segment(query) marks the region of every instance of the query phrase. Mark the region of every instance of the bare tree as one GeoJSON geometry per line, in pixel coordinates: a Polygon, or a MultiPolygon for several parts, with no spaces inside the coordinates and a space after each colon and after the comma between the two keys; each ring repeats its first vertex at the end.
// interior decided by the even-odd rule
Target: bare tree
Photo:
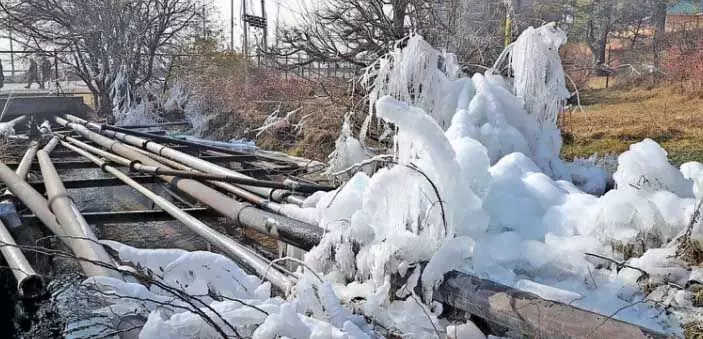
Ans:
{"type": "MultiPolygon", "coordinates": [[[[306,55],[303,64],[319,61],[346,61],[362,66],[386,52],[392,44],[413,32],[422,35],[431,45],[455,53],[461,62],[486,65],[492,63],[504,47],[504,22],[507,8],[515,9],[520,25],[538,25],[547,20],[551,21],[552,17],[545,17],[548,8],[560,8],[562,0],[518,1],[488,0],[325,0],[320,2],[317,8],[304,10],[296,24],[281,29],[276,46],[270,53],[279,56],[306,55]]],[[[561,17],[560,11],[551,11],[550,16],[554,13],[561,17]]]]}
{"type": "Polygon", "coordinates": [[[607,63],[606,56],[609,39],[613,32],[623,31],[634,24],[641,25],[645,17],[651,16],[649,1],[636,2],[623,0],[591,0],[585,7],[586,10],[582,13],[587,19],[586,40],[594,56],[594,62],[596,67],[601,67],[607,63]]]}
{"type": "Polygon", "coordinates": [[[71,66],[77,75],[87,84],[101,113],[108,114],[113,111],[113,104],[120,106],[128,105],[137,90],[154,81],[164,77],[158,72],[168,61],[166,54],[185,39],[196,27],[200,13],[196,0],[100,0],[3,0],[0,4],[0,25],[12,26],[16,39],[31,49],[39,51],[54,51],[61,61],[71,66]]]}
{"type": "Polygon", "coordinates": [[[367,65],[367,58],[382,55],[391,42],[401,39],[406,33],[404,22],[408,9],[411,0],[327,0],[317,8],[306,10],[294,26],[286,27],[281,30],[278,43],[281,47],[268,52],[278,56],[306,55],[305,63],[311,63],[317,61],[345,61],[362,66],[367,65]]]}
{"type": "Polygon", "coordinates": [[[660,65],[660,55],[663,48],[663,41],[666,27],[667,5],[667,0],[652,0],[653,4],[652,8],[653,12],[652,15],[654,27],[653,51],[654,59],[653,65],[658,69],[660,65]]]}

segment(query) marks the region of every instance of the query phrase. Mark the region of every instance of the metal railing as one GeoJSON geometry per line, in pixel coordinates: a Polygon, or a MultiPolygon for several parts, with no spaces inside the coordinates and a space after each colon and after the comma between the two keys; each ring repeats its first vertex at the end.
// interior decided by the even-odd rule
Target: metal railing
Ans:
{"type": "MultiPolygon", "coordinates": [[[[51,93],[62,94],[68,93],[81,94],[90,94],[87,86],[76,73],[71,65],[64,64],[54,51],[20,51],[0,50],[0,63],[2,70],[2,85],[0,89],[0,93],[19,92],[30,89],[47,91],[51,93]],[[34,64],[30,65],[33,59],[34,64]]],[[[301,55],[275,57],[267,55],[252,55],[247,58],[249,67],[260,69],[279,74],[282,79],[298,78],[317,79],[337,79],[348,80],[363,74],[363,65],[347,61],[311,61],[301,55]]],[[[198,54],[169,54],[172,63],[189,64],[192,58],[201,56],[198,54]]]]}
{"type": "MultiPolygon", "coordinates": [[[[274,57],[266,55],[251,55],[249,64],[258,68],[266,68],[279,71],[284,79],[292,77],[300,77],[316,79],[327,78],[335,78],[348,80],[360,75],[363,72],[364,66],[347,61],[311,61],[306,57],[301,55],[291,56],[280,56],[274,57]]],[[[372,60],[368,60],[365,64],[370,64],[372,60]]]]}
{"type": "Polygon", "coordinates": [[[38,90],[42,90],[54,93],[64,93],[76,87],[82,88],[86,85],[75,73],[71,71],[71,67],[62,63],[57,56],[55,52],[47,51],[18,51],[0,50],[0,62],[2,70],[2,86],[0,86],[0,92],[17,92],[31,89],[38,90]]]}

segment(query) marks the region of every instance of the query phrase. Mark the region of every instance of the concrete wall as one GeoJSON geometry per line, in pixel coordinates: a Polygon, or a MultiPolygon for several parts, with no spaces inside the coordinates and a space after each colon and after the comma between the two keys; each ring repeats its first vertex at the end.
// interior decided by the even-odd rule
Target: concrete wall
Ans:
{"type": "Polygon", "coordinates": [[[30,114],[44,116],[50,116],[68,113],[76,115],[85,116],[88,111],[88,107],[84,103],[83,98],[76,96],[47,96],[25,95],[18,95],[14,94],[8,101],[7,95],[0,96],[0,109],[4,110],[2,121],[7,121],[24,114],[30,114]]]}

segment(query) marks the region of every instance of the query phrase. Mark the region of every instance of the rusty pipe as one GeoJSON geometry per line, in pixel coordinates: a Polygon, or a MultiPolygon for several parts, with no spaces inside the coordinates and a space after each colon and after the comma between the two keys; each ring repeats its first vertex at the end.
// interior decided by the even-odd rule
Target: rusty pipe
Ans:
{"type": "Polygon", "coordinates": [[[228,237],[217,232],[194,217],[185,212],[164,198],[158,195],[132,179],[124,173],[88,152],[64,141],[63,145],[91,161],[108,173],[110,173],[152,201],[158,206],[188,227],[190,229],[224,252],[230,257],[254,270],[259,276],[266,276],[276,288],[286,292],[290,290],[294,281],[292,278],[285,275],[275,268],[270,268],[268,263],[262,258],[252,251],[228,237]]]}

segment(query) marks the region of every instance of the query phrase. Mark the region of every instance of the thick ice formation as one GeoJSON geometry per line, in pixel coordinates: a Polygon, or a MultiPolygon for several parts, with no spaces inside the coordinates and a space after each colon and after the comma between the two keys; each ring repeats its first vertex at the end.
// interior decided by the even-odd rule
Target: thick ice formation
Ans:
{"type": "Polygon", "coordinates": [[[0,123],[0,142],[4,142],[6,138],[15,134],[14,127],[12,124],[8,123],[0,123]]]}
{"type": "Polygon", "coordinates": [[[111,278],[95,277],[87,279],[84,285],[102,290],[101,295],[111,302],[109,306],[95,312],[109,319],[128,315],[146,318],[139,338],[221,338],[223,333],[227,337],[249,337],[258,339],[283,337],[298,338],[371,338],[373,332],[362,317],[355,315],[341,304],[330,283],[311,280],[304,276],[296,286],[297,294],[286,300],[279,297],[271,297],[270,284],[246,273],[230,260],[218,254],[207,252],[189,252],[181,250],[162,249],[158,250],[138,249],[111,241],[103,241],[119,253],[120,260],[149,273],[154,281],[149,288],[135,282],[126,282],[111,278]],[[306,315],[307,310],[311,311],[310,316],[306,315]]]}
{"type": "MultiPolygon", "coordinates": [[[[383,96],[390,95],[397,99],[421,108],[428,114],[443,128],[448,127],[456,109],[455,104],[458,94],[457,90],[465,87],[456,84],[452,81],[458,74],[460,68],[456,62],[456,58],[453,54],[439,52],[417,35],[413,35],[397,43],[393,50],[370,66],[362,80],[369,89],[370,114],[363,126],[367,126],[375,111],[374,103],[383,96]]],[[[361,131],[363,139],[365,131],[361,131]]]]}
{"type": "MultiPolygon", "coordinates": [[[[592,163],[579,162],[571,164],[563,162],[559,157],[562,145],[560,132],[556,125],[556,119],[566,100],[570,95],[565,86],[564,73],[559,58],[558,49],[566,40],[566,34],[551,23],[536,29],[529,27],[505,53],[510,72],[514,77],[514,81],[509,83],[493,69],[470,78],[462,77],[454,55],[437,51],[416,34],[398,43],[396,47],[367,70],[364,79],[369,89],[370,113],[364,123],[359,137],[362,145],[368,125],[377,113],[376,103],[386,95],[423,110],[447,135],[451,141],[465,137],[469,137],[485,146],[491,165],[510,153],[517,152],[525,154],[548,176],[573,182],[589,193],[600,194],[604,193],[607,176],[605,171],[592,163]]],[[[387,125],[388,121],[381,119],[380,123],[387,125]]],[[[338,154],[343,154],[344,149],[338,149],[338,154]]]]}
{"type": "Polygon", "coordinates": [[[684,177],[681,172],[669,163],[667,157],[667,152],[654,141],[650,139],[646,139],[641,142],[631,146],[629,152],[624,152],[618,159],[619,165],[618,170],[613,176],[618,188],[652,192],[662,190],[674,193],[681,197],[693,197],[693,189],[692,182],[684,177]]]}
{"type": "MultiPolygon", "coordinates": [[[[306,254],[294,295],[271,298],[268,284],[263,284],[220,256],[210,253],[135,249],[108,242],[123,258],[149,271],[158,280],[204,296],[203,314],[218,315],[214,323],[227,333],[256,338],[371,338],[373,330],[359,312],[385,327],[403,330],[400,334],[417,338],[446,337],[485,338],[473,324],[449,324],[441,318],[442,305],[432,301],[432,293],[448,271],[458,270],[539,295],[664,332],[680,333],[678,311],[691,307],[691,292],[678,288],[703,275],[689,270],[675,255],[675,238],[688,226],[703,189],[703,165],[689,162],[679,171],[668,163],[666,152],[650,139],[636,144],[619,157],[615,176],[616,188],[599,197],[588,193],[603,193],[605,177],[590,159],[568,164],[558,159],[561,137],[550,117],[563,94],[553,54],[561,43],[559,31],[550,26],[532,30],[515,44],[512,59],[516,80],[515,88],[492,71],[469,78],[454,78],[452,59],[432,50],[418,36],[410,38],[406,49],[397,49],[380,62],[374,90],[373,111],[384,123],[396,126],[395,164],[371,174],[359,171],[337,191],[312,195],[297,213],[326,230],[321,243],[306,254]],[[526,83],[541,82],[532,92],[526,83]],[[540,61],[533,71],[526,63],[540,61]],[[535,53],[547,60],[520,54],[535,53]],[[645,295],[644,285],[655,290],[645,295]]],[[[148,319],[141,337],[210,337],[218,334],[190,305],[163,306],[163,300],[174,301],[163,288],[96,279],[116,291],[157,301],[138,304],[148,319]]],[[[348,123],[337,143],[345,166],[362,158],[361,142],[352,138],[348,123]]]]}
{"type": "MultiPolygon", "coordinates": [[[[370,177],[360,172],[338,191],[315,197],[319,225],[329,231],[320,245],[306,255],[306,264],[348,285],[339,287],[342,295],[350,294],[368,300],[384,289],[391,275],[405,276],[407,286],[416,286],[420,280],[424,289],[423,301],[430,302],[433,288],[448,270],[461,270],[552,299],[608,314],[628,304],[634,296],[645,297],[638,287],[640,275],[622,269],[618,275],[609,270],[610,263],[585,253],[623,260],[623,253],[613,250],[625,244],[640,243],[644,249],[662,247],[683,230],[690,220],[695,204],[692,194],[693,183],[669,165],[664,152],[649,139],[635,145],[620,157],[616,180],[622,183],[645,175],[664,184],[654,187],[637,189],[629,185],[612,190],[600,198],[585,193],[567,181],[556,181],[544,174],[533,160],[521,153],[509,153],[489,168],[488,152],[479,142],[458,132],[464,122],[458,112],[446,134],[423,110],[384,96],[376,105],[378,116],[398,126],[398,165],[379,171],[370,177]],[[629,301],[618,296],[629,293],[629,301]],[[638,162],[639,157],[646,158],[648,162],[638,162]],[[363,283],[361,290],[354,281],[363,283]]],[[[674,320],[646,304],[630,307],[616,317],[663,331],[674,320]]],[[[647,264],[650,281],[670,281],[684,284],[689,277],[682,265],[655,255],[647,264]]],[[[690,164],[692,177],[701,168],[690,164]]]]}
{"type": "Polygon", "coordinates": [[[350,120],[350,115],[346,115],[345,119],[339,136],[335,143],[335,151],[329,155],[329,166],[326,171],[328,173],[333,173],[344,170],[353,165],[369,158],[369,155],[366,153],[359,140],[354,137],[351,128],[350,120]]]}
{"type": "Polygon", "coordinates": [[[550,23],[535,29],[531,27],[527,28],[519,37],[508,51],[513,78],[513,87],[516,96],[524,101],[526,110],[532,115],[543,125],[555,126],[559,114],[562,110],[566,100],[571,96],[566,88],[564,71],[562,67],[559,52],[559,48],[567,42],[567,34],[557,27],[555,23],[550,23]]]}
{"type": "MultiPolygon", "coordinates": [[[[449,269],[464,271],[552,299],[607,314],[618,311],[616,317],[661,331],[677,331],[677,318],[647,303],[632,304],[633,300],[649,298],[661,305],[685,305],[681,300],[687,292],[681,290],[677,298],[660,298],[643,294],[640,283],[658,287],[669,282],[683,286],[690,277],[682,262],[670,259],[672,245],[668,245],[690,222],[695,206],[694,196],[702,193],[703,165],[691,163],[679,171],[669,164],[665,151],[651,140],[643,140],[619,157],[614,189],[601,197],[587,194],[604,192],[607,176],[592,158],[564,164],[558,157],[562,141],[553,119],[555,109],[565,97],[561,67],[554,59],[557,47],[563,43],[560,30],[548,26],[529,31],[513,48],[513,71],[522,75],[513,87],[492,71],[466,79],[449,77],[445,70],[427,66],[441,55],[427,52],[419,37],[412,37],[407,45],[423,57],[414,61],[405,50],[396,49],[381,65],[387,84],[375,84],[374,112],[381,120],[398,128],[395,151],[398,164],[370,176],[360,172],[338,191],[315,197],[318,224],[329,231],[318,246],[305,255],[307,265],[340,283],[337,294],[359,298],[385,309],[393,303],[379,302],[375,296],[385,294],[391,276],[403,277],[407,290],[421,283],[424,289],[421,301],[431,308],[431,291],[449,269]],[[629,258],[633,252],[640,257],[627,261],[633,266],[642,265],[649,275],[643,276],[641,271],[614,267],[605,257],[619,262],[629,258]],[[420,83],[443,87],[441,94],[434,89],[415,96],[403,91],[420,83]],[[540,83],[533,90],[526,84],[531,81],[540,83]],[[529,71],[529,60],[540,64],[529,71]],[[520,53],[537,53],[538,57],[526,57],[520,53]],[[408,86],[410,79],[420,79],[408,86]]],[[[399,300],[409,301],[413,294],[399,291],[399,300]]]]}

